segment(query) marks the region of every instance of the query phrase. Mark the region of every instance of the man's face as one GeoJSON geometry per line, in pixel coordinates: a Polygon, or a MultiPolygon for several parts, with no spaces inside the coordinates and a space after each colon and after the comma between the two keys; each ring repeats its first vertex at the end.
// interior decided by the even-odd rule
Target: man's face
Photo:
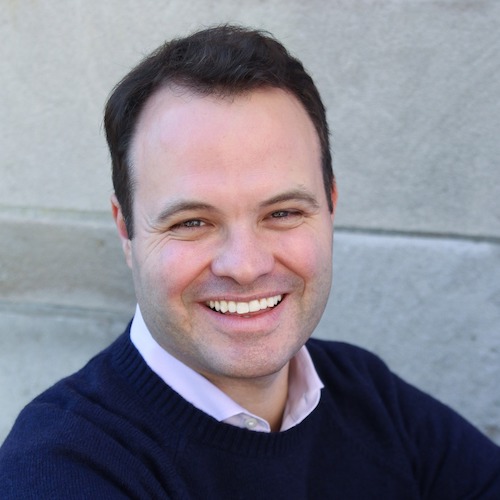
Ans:
{"type": "Polygon", "coordinates": [[[118,204],[114,209],[128,264],[132,269],[137,298],[146,323],[156,341],[169,352],[216,384],[234,379],[256,379],[279,372],[309,337],[319,321],[327,301],[331,283],[333,215],[329,212],[322,178],[320,147],[314,126],[300,103],[286,92],[276,89],[259,90],[231,98],[203,97],[179,90],[162,89],[149,100],[140,117],[131,150],[132,175],[135,183],[133,207],[134,237],[128,240],[118,204]]]}

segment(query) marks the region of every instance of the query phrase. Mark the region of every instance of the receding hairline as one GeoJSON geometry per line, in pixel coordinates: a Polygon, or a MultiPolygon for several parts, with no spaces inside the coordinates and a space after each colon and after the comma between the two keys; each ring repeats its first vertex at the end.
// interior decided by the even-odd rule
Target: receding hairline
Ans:
{"type": "Polygon", "coordinates": [[[314,121],[311,117],[308,111],[296,94],[286,87],[282,87],[269,84],[263,84],[250,88],[237,89],[217,88],[207,88],[206,91],[198,89],[198,87],[180,83],[176,81],[169,81],[160,86],[147,98],[137,116],[134,128],[131,136],[126,159],[127,167],[129,171],[129,175],[131,194],[135,192],[136,180],[135,170],[136,164],[134,160],[138,134],[139,129],[147,112],[151,107],[155,99],[162,93],[170,92],[176,98],[182,98],[182,96],[187,96],[195,98],[202,98],[213,99],[214,102],[221,101],[226,101],[230,103],[239,98],[249,97],[256,92],[275,91],[283,94],[289,97],[305,114],[312,128],[320,157],[319,159],[322,163],[322,147],[321,138],[314,121]]]}

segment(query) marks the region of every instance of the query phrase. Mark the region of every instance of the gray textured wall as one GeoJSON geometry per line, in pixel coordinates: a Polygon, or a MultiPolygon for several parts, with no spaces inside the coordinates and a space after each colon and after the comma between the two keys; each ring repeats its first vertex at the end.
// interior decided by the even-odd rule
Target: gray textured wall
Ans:
{"type": "Polygon", "coordinates": [[[334,292],[317,335],[357,343],[378,352],[395,371],[457,409],[500,443],[500,2],[493,0],[247,0],[171,0],[71,0],[5,0],[0,11],[0,307],[0,441],[7,432],[20,408],[40,390],[79,366],[121,332],[133,311],[134,299],[130,279],[109,214],[109,163],[101,126],[103,104],[113,85],[145,54],[167,38],[218,22],[236,22],[270,30],[304,61],[315,78],[327,104],[332,131],[334,160],[340,193],[334,263],[334,292]]]}

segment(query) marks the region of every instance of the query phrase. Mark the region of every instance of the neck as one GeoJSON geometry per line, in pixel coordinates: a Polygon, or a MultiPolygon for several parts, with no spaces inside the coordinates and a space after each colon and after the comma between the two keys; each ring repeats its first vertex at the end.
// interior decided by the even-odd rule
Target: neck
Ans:
{"type": "Polygon", "coordinates": [[[272,432],[280,431],[284,410],[287,402],[288,394],[288,384],[289,362],[280,371],[274,374],[256,379],[249,379],[213,380],[210,381],[235,401],[250,412],[266,420],[270,425],[272,432]]]}

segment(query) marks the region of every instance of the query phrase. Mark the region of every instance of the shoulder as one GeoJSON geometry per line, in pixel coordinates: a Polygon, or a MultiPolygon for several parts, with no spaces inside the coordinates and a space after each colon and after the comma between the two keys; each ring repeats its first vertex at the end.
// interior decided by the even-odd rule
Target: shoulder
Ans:
{"type": "Polygon", "coordinates": [[[326,388],[326,392],[335,395],[335,401],[340,403],[348,401],[350,407],[358,408],[362,414],[372,414],[377,410],[386,417],[390,416],[393,420],[405,425],[411,433],[415,426],[425,425],[426,420],[450,414],[451,410],[427,394],[401,379],[398,375],[392,372],[383,360],[375,354],[365,349],[344,342],[328,341],[316,339],[310,339],[307,346],[316,369],[326,388]]]}
{"type": "Polygon", "coordinates": [[[335,341],[329,341],[312,338],[307,342],[307,347],[316,368],[321,378],[340,380],[346,380],[352,378],[357,379],[358,382],[362,379],[372,382],[382,377],[384,383],[390,378],[394,376],[383,360],[373,353],[363,348],[348,343],[335,341]]]}
{"type": "Polygon", "coordinates": [[[339,426],[362,446],[368,443],[382,443],[383,455],[387,455],[386,443],[397,443],[403,455],[409,458],[425,498],[499,498],[500,488],[500,448],[489,440],[451,408],[403,380],[391,371],[379,357],[364,349],[344,343],[312,339],[306,344],[317,371],[325,386],[324,403],[339,426]]]}
{"type": "Polygon", "coordinates": [[[330,360],[343,361],[351,361],[357,363],[373,362],[378,363],[382,363],[381,359],[375,354],[362,347],[341,341],[337,341],[325,340],[317,338],[310,338],[306,344],[308,350],[319,358],[326,355],[330,360]]]}
{"type": "Polygon", "coordinates": [[[55,434],[64,433],[65,427],[71,428],[72,422],[77,419],[88,420],[88,413],[97,411],[99,407],[103,408],[103,401],[112,399],[113,388],[110,383],[116,376],[110,366],[115,353],[126,339],[123,335],[107,348],[92,358],[86,365],[76,372],[62,379],[36,397],[21,411],[14,425],[10,434],[2,447],[3,452],[13,441],[16,448],[27,446],[36,446],[38,442],[43,442],[51,438],[51,431],[55,434]]]}
{"type": "Polygon", "coordinates": [[[63,379],[41,394],[26,406],[20,414],[0,450],[0,498],[30,498],[35,490],[41,499],[55,496],[69,498],[122,498],[123,486],[128,480],[131,492],[139,485],[132,474],[122,478],[123,467],[135,471],[137,476],[147,477],[149,473],[140,459],[141,454],[138,449],[159,440],[153,424],[146,429],[140,424],[145,420],[142,414],[147,412],[124,371],[116,369],[119,364],[125,365],[129,341],[125,333],[106,349],[93,358],[79,371],[63,379]]]}

